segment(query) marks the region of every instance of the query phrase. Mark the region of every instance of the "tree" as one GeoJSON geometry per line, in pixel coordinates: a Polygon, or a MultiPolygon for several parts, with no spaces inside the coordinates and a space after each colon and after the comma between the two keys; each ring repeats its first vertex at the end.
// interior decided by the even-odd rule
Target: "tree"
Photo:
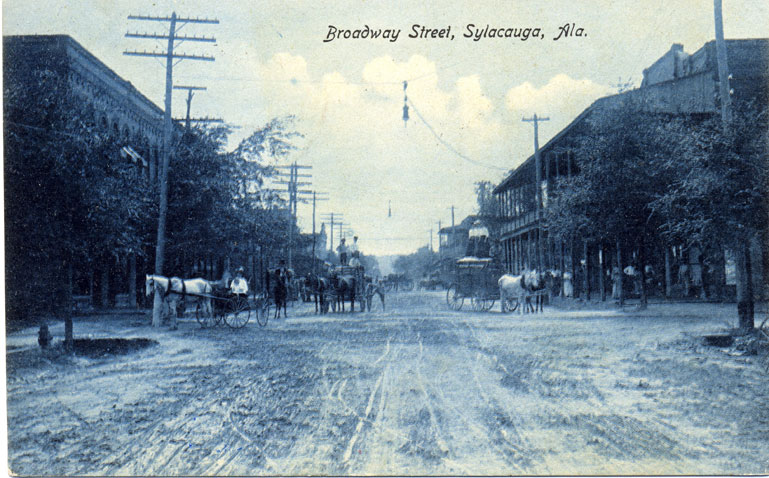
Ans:
{"type": "Polygon", "coordinates": [[[725,132],[718,117],[694,118],[671,129],[670,140],[676,147],[675,155],[660,158],[655,164],[663,175],[673,178],[668,188],[655,199],[651,206],[664,220],[660,227],[664,235],[689,244],[721,244],[738,252],[738,257],[746,271],[738,276],[738,292],[742,292],[737,306],[740,328],[750,329],[754,327],[750,247],[751,240],[759,237],[767,227],[767,209],[766,192],[769,188],[769,109],[750,103],[737,104],[730,128],[725,132]]]}
{"type": "Polygon", "coordinates": [[[402,274],[413,279],[417,279],[427,275],[431,272],[434,265],[438,258],[438,254],[430,250],[429,246],[425,246],[420,248],[414,253],[407,255],[402,255],[396,258],[394,262],[393,267],[396,273],[402,274]]]}
{"type": "Polygon", "coordinates": [[[574,148],[579,173],[569,178],[559,178],[556,189],[551,195],[545,217],[548,229],[553,237],[568,241],[578,236],[589,243],[615,242],[618,250],[629,248],[637,252],[639,271],[641,275],[641,305],[646,305],[644,268],[646,251],[652,243],[662,219],[649,204],[666,189],[669,178],[654,169],[655,159],[670,155],[671,145],[659,139],[665,138],[667,126],[673,119],[667,116],[643,113],[639,105],[630,99],[596,111],[589,117],[585,129],[575,140],[574,148]]]}
{"type": "Polygon", "coordinates": [[[61,65],[35,69],[19,68],[9,65],[4,86],[5,111],[5,178],[8,321],[21,321],[48,314],[65,317],[66,343],[72,340],[71,308],[73,271],[76,264],[97,262],[121,252],[140,250],[142,225],[148,216],[145,200],[148,186],[135,167],[120,157],[120,139],[97,127],[93,108],[71,91],[61,65]]]}

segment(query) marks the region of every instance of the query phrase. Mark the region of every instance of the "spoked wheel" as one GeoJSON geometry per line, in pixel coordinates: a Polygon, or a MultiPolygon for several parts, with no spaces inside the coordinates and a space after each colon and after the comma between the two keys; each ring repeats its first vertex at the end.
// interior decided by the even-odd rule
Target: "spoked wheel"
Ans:
{"type": "Polygon", "coordinates": [[[501,299],[501,307],[503,313],[508,312],[512,312],[516,311],[519,305],[519,301],[516,299],[511,299],[501,299]]]}
{"type": "Polygon", "coordinates": [[[203,328],[207,328],[215,326],[219,324],[222,319],[222,315],[217,309],[216,305],[212,304],[212,315],[209,316],[203,313],[205,312],[201,308],[201,304],[197,304],[195,312],[196,319],[203,328]]]}
{"type": "Polygon", "coordinates": [[[457,311],[461,310],[465,298],[458,294],[456,285],[452,283],[447,290],[446,299],[448,304],[451,309],[457,311]]]}
{"type": "Polygon", "coordinates": [[[241,328],[245,326],[250,319],[251,313],[250,305],[246,297],[239,296],[234,296],[228,302],[228,309],[225,315],[225,322],[232,328],[241,328]]]}
{"type": "Polygon", "coordinates": [[[254,313],[255,313],[258,324],[262,327],[266,326],[268,322],[271,312],[271,303],[267,300],[262,300],[264,301],[257,302],[254,313]]]}
{"type": "Polygon", "coordinates": [[[484,303],[485,301],[481,298],[477,296],[473,296],[471,300],[472,309],[477,312],[480,312],[484,310],[484,303]]]}
{"type": "Polygon", "coordinates": [[[483,305],[482,310],[485,312],[491,310],[491,309],[495,303],[495,299],[484,299],[483,301],[483,305]]]}

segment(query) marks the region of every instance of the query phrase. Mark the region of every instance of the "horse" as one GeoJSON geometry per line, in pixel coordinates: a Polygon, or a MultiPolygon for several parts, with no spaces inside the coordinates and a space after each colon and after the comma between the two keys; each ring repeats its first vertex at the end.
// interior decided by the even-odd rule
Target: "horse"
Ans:
{"type": "Polygon", "coordinates": [[[153,293],[160,294],[164,304],[168,307],[169,313],[173,320],[172,329],[177,329],[177,308],[179,304],[189,300],[193,302],[202,309],[201,313],[211,316],[213,313],[211,302],[210,296],[213,291],[211,284],[203,278],[183,279],[176,277],[169,278],[158,275],[146,275],[145,287],[147,298],[153,293]]]}
{"type": "Polygon", "coordinates": [[[356,278],[350,275],[343,275],[335,274],[332,278],[332,282],[336,297],[335,312],[337,308],[342,312],[344,312],[344,302],[348,297],[350,301],[350,311],[354,313],[354,306],[357,283],[356,278]]]}
{"type": "Polygon", "coordinates": [[[518,305],[511,310],[514,310],[520,306],[520,313],[541,311],[544,300],[540,293],[535,295],[536,303],[536,309],[531,303],[530,298],[532,294],[545,288],[545,282],[543,279],[542,274],[536,271],[528,271],[524,270],[522,274],[518,276],[507,274],[503,275],[498,281],[498,285],[500,289],[500,294],[501,312],[506,312],[510,300],[517,297],[518,305]]]}
{"type": "Polygon", "coordinates": [[[300,300],[303,302],[310,302],[310,292],[306,284],[306,277],[297,277],[290,280],[290,295],[293,300],[300,300]]]}
{"type": "Polygon", "coordinates": [[[324,314],[328,312],[328,307],[327,298],[328,292],[331,286],[330,282],[327,278],[311,273],[304,277],[304,285],[308,295],[314,296],[315,308],[315,314],[319,313],[324,314]]]}
{"type": "Polygon", "coordinates": [[[290,280],[288,271],[283,271],[280,269],[275,269],[274,274],[273,298],[274,300],[276,309],[274,319],[278,319],[280,315],[280,309],[283,308],[284,318],[287,318],[288,285],[290,280]]]}

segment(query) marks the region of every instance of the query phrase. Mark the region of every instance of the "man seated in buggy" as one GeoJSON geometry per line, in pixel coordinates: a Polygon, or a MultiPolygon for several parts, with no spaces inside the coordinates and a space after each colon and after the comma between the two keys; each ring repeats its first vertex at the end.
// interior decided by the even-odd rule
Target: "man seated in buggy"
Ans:
{"type": "Polygon", "coordinates": [[[248,285],[247,281],[244,276],[244,267],[239,267],[236,271],[235,277],[233,279],[230,284],[230,290],[231,294],[237,296],[246,297],[248,290],[248,285]]]}

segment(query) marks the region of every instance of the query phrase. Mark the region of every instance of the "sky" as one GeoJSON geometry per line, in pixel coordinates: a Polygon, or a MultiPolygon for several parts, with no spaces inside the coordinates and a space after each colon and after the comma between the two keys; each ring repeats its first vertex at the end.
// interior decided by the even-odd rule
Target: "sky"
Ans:
{"type": "MultiPolygon", "coordinates": [[[[186,25],[179,34],[214,36],[217,44],[189,42],[177,46],[177,52],[214,55],[216,62],[183,61],[174,66],[174,84],[208,87],[193,98],[192,116],[220,117],[238,127],[232,144],[274,118],[293,114],[295,129],[304,135],[288,160],[311,166],[312,184],[306,188],[328,193],[329,200],[317,203],[317,218],[332,212],[340,214],[359,237],[362,252],[376,255],[409,253],[431,242],[437,248],[437,227],[451,225],[451,206],[455,207],[455,222],[476,211],[474,184],[485,179],[495,184],[534,152],[533,125],[520,120],[535,113],[550,119],[539,127],[541,146],[599,97],[615,93],[618,85],[629,81],[639,87],[645,69],[678,42],[691,54],[714,37],[713,0],[527,1],[433,1],[365,0],[320,1],[280,0],[209,2],[194,0],[119,1],[4,0],[2,14],[3,34],[68,34],[155,103],[163,106],[165,71],[161,60],[123,55],[124,50],[164,50],[162,41],[125,38],[126,31],[167,33],[167,23],[127,20],[128,15],[203,17],[219,19],[219,25],[186,25]],[[469,26],[539,31],[537,38],[467,38],[469,26]],[[397,40],[345,37],[327,41],[331,25],[338,30],[400,30],[397,40]],[[414,24],[448,31],[448,38],[408,38],[414,24]],[[403,124],[404,81],[408,81],[409,121],[403,124]],[[567,24],[571,35],[555,39],[567,24]]],[[[723,0],[725,38],[769,38],[769,3],[764,0],[723,0]]],[[[299,225],[308,233],[312,227],[312,205],[299,204],[299,225]]],[[[174,93],[172,110],[175,117],[184,116],[186,92],[174,93]]]]}

